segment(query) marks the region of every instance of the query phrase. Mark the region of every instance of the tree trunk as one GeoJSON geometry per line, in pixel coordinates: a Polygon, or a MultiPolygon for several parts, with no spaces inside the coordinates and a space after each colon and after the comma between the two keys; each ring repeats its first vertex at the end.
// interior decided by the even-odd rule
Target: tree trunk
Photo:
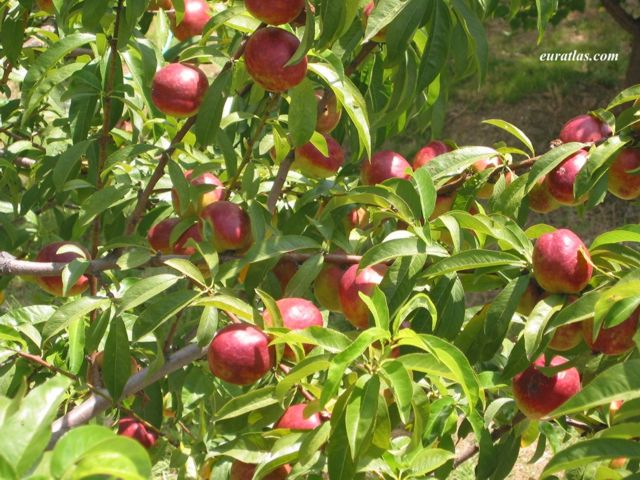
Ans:
{"type": "Polygon", "coordinates": [[[636,84],[640,84],[640,34],[638,35],[633,35],[631,41],[631,49],[628,66],[626,74],[625,84],[627,87],[636,84]]]}

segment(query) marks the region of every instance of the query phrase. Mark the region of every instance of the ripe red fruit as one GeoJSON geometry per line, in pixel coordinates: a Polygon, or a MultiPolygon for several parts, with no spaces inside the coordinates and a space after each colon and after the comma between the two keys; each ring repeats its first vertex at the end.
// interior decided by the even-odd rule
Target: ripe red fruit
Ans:
{"type": "Polygon", "coordinates": [[[148,11],[159,10],[157,9],[169,10],[174,8],[171,0],[151,0],[147,9],[148,11]]]}
{"type": "Polygon", "coordinates": [[[636,346],[633,337],[638,328],[640,309],[637,309],[628,319],[617,325],[610,328],[601,328],[594,342],[593,337],[593,320],[584,321],[582,331],[585,342],[593,352],[597,352],[606,355],[619,355],[627,352],[631,350],[636,346]]]}
{"type": "Polygon", "coordinates": [[[522,315],[528,316],[539,301],[546,297],[548,294],[532,279],[530,281],[517,306],[516,311],[522,315]]]}
{"type": "Polygon", "coordinates": [[[339,297],[342,310],[347,320],[357,328],[364,329],[369,326],[369,309],[359,295],[359,291],[368,296],[373,293],[374,288],[381,283],[388,268],[385,264],[379,264],[369,267],[367,267],[359,271],[359,265],[353,265],[347,269],[340,281],[339,288],[339,297]]]}
{"type": "Polygon", "coordinates": [[[255,17],[262,22],[271,25],[279,25],[291,22],[299,16],[304,8],[305,0],[278,0],[274,1],[256,0],[245,0],[246,9],[255,17]]]}
{"type": "MultiPolygon", "coordinates": [[[[366,31],[366,27],[368,20],[372,13],[376,5],[374,1],[372,0],[363,8],[364,22],[364,26],[366,31]]],[[[388,27],[385,27],[376,34],[372,39],[372,41],[381,43],[386,41],[386,37],[388,29],[388,27]]]]}
{"type": "MultiPolygon", "coordinates": [[[[284,298],[275,302],[278,308],[283,322],[283,326],[291,330],[298,330],[313,326],[323,326],[323,318],[321,313],[313,303],[303,298],[284,298]]],[[[266,309],[262,315],[266,326],[273,327],[273,322],[271,316],[266,309]]],[[[284,356],[289,359],[295,359],[295,355],[291,348],[286,346],[284,352],[284,356]]],[[[303,349],[308,353],[313,347],[313,345],[305,344],[303,349]]]]}
{"type": "MultiPolygon", "coordinates": [[[[37,262],[69,263],[77,259],[90,259],[90,253],[81,245],[74,242],[54,242],[43,247],[38,254],[35,260],[37,262]]],[[[36,277],[36,282],[42,289],[55,296],[63,296],[63,284],[61,274],[54,276],[46,276],[36,277]]],[[[69,290],[68,295],[78,295],[84,292],[89,286],[89,278],[85,275],[81,275],[69,290]]]]}
{"type": "Polygon", "coordinates": [[[253,241],[249,216],[236,204],[226,201],[217,201],[205,207],[202,212],[201,216],[203,220],[209,222],[213,231],[212,240],[217,252],[222,252],[232,250],[243,250],[249,247],[253,241]]]}
{"type": "Polygon", "coordinates": [[[324,308],[332,311],[341,312],[341,307],[338,289],[339,283],[345,271],[340,266],[333,264],[325,264],[314,282],[313,292],[319,304],[324,308]]]}
{"type": "Polygon", "coordinates": [[[51,0],[36,0],[36,4],[38,8],[38,9],[50,14],[54,13],[54,8],[53,1],[51,0]]]}
{"type": "Polygon", "coordinates": [[[149,429],[142,423],[131,417],[124,417],[118,423],[118,434],[132,438],[136,440],[146,448],[151,448],[157,440],[157,434],[153,431],[149,429]]]}
{"type": "Polygon", "coordinates": [[[174,228],[180,223],[180,219],[176,218],[168,218],[161,221],[155,225],[148,231],[147,238],[152,248],[164,254],[193,255],[196,251],[194,247],[185,246],[189,239],[193,239],[197,243],[202,241],[200,226],[196,224],[190,227],[178,238],[173,246],[170,243],[171,234],[174,228]]]}
{"type": "MultiPolygon", "coordinates": [[[[238,460],[235,460],[232,465],[230,473],[230,480],[253,480],[257,465],[244,463],[238,460]]],[[[291,466],[287,464],[279,467],[262,478],[265,480],[283,480],[287,478],[289,473],[291,470],[291,466]]]]}
{"type": "Polygon", "coordinates": [[[560,134],[560,140],[565,143],[572,142],[595,142],[611,135],[612,131],[608,124],[590,115],[585,114],[573,118],[566,122],[562,128],[560,134]]]}
{"type": "Polygon", "coordinates": [[[559,229],[553,232],[542,235],[535,243],[533,254],[533,271],[535,279],[544,290],[551,293],[577,293],[585,288],[592,276],[593,267],[588,249],[579,237],[569,229],[559,229]]]}
{"type": "Polygon", "coordinates": [[[549,191],[548,185],[546,180],[548,176],[545,176],[538,180],[528,195],[530,209],[538,213],[548,213],[560,207],[560,206],[549,191]]]}
{"type": "Polygon", "coordinates": [[[281,292],[284,293],[288,284],[298,270],[298,266],[297,262],[287,258],[281,258],[272,270],[278,280],[281,288],[281,292]]]}
{"type": "Polygon", "coordinates": [[[306,56],[295,65],[285,66],[293,56],[300,44],[296,36],[285,30],[274,27],[268,27],[257,30],[247,41],[244,53],[244,58],[248,72],[256,82],[266,90],[274,92],[283,92],[301,83],[306,76],[307,68],[307,60],[306,56]]]}
{"type": "Polygon", "coordinates": [[[640,197],[640,173],[628,173],[639,168],[640,168],[640,149],[636,148],[624,148],[616,157],[610,167],[608,179],[608,191],[620,199],[629,200],[633,200],[640,197]]]}
{"type": "Polygon", "coordinates": [[[163,113],[177,117],[186,117],[194,115],[198,110],[208,87],[207,76],[199,69],[192,65],[173,63],[162,68],[154,75],[152,86],[152,99],[155,106],[163,113]]]}
{"type": "Polygon", "coordinates": [[[316,129],[319,133],[327,134],[331,133],[336,127],[341,119],[342,111],[342,106],[338,103],[336,95],[330,90],[319,89],[314,92],[318,103],[316,129]]]}
{"type": "Polygon", "coordinates": [[[416,170],[421,167],[425,165],[438,156],[448,152],[453,151],[448,145],[443,142],[435,140],[431,142],[417,152],[413,160],[413,169],[416,170]]]}
{"type": "Polygon", "coordinates": [[[549,344],[549,347],[557,351],[567,351],[572,349],[578,345],[581,341],[583,336],[582,331],[583,329],[582,322],[573,322],[575,323],[566,324],[561,326],[556,329],[552,338],[549,344]]]}
{"type": "Polygon", "coordinates": [[[326,178],[335,175],[338,170],[344,163],[344,153],[340,144],[329,135],[324,135],[327,144],[329,157],[327,157],[310,142],[302,146],[295,149],[295,159],[292,165],[293,169],[298,171],[304,175],[311,178],[326,178]]]}
{"type": "Polygon", "coordinates": [[[411,166],[405,158],[398,153],[388,150],[384,150],[376,153],[372,156],[370,160],[366,159],[362,162],[361,171],[362,182],[367,185],[375,185],[391,178],[401,178],[406,179],[410,178],[410,174],[411,166]]]}
{"type": "Polygon", "coordinates": [[[312,430],[322,424],[322,420],[317,412],[305,416],[304,411],[307,406],[306,402],[292,405],[285,411],[283,415],[278,421],[275,426],[275,428],[285,428],[293,430],[312,430]]]}
{"type": "Polygon", "coordinates": [[[363,230],[369,226],[369,213],[365,208],[361,207],[355,207],[351,208],[344,218],[343,226],[347,232],[355,228],[363,230]]]}
{"type": "MultiPolygon", "coordinates": [[[[577,369],[572,367],[561,371],[550,377],[543,374],[538,368],[545,366],[545,358],[542,354],[537,360],[524,371],[513,377],[512,384],[514,398],[519,409],[529,418],[536,419],[544,417],[557,408],[574,395],[581,390],[580,375],[577,369]]],[[[556,356],[551,359],[550,366],[560,366],[568,360],[560,356],[556,356]]]]}
{"type": "Polygon", "coordinates": [[[176,38],[182,42],[192,37],[197,36],[202,34],[207,23],[211,17],[208,3],[204,0],[184,0],[184,15],[180,23],[176,25],[176,18],[174,13],[170,13],[171,29],[176,38]]]}
{"type": "Polygon", "coordinates": [[[588,151],[581,149],[567,158],[550,172],[547,177],[547,184],[549,192],[554,199],[559,203],[565,205],[576,205],[582,203],[586,200],[586,196],[578,199],[574,198],[574,185],[579,172],[584,166],[588,159],[588,151]]]}
{"type": "Polygon", "coordinates": [[[240,385],[246,385],[254,383],[266,374],[275,365],[275,355],[273,350],[269,345],[269,339],[263,331],[251,324],[231,324],[219,330],[209,346],[208,357],[209,368],[213,375],[229,383],[240,385]]]}
{"type": "MultiPolygon", "coordinates": [[[[211,185],[215,187],[207,192],[199,195],[198,201],[191,205],[189,207],[185,213],[186,216],[199,214],[203,208],[217,201],[224,199],[226,192],[223,184],[217,176],[209,172],[205,172],[197,177],[193,178],[193,170],[186,170],[185,177],[190,184],[194,186],[205,185],[211,185]]],[[[179,197],[176,189],[172,189],[171,194],[173,207],[176,213],[180,213],[180,208],[179,197]]]]}

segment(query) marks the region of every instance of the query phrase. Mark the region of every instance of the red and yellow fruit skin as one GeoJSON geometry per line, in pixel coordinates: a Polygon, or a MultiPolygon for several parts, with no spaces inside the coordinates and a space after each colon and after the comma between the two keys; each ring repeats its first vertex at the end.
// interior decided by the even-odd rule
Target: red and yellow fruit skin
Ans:
{"type": "Polygon", "coordinates": [[[173,217],[162,220],[151,228],[148,232],[147,239],[152,248],[157,251],[164,254],[191,255],[196,254],[196,249],[192,246],[186,246],[186,244],[191,238],[197,243],[202,241],[201,229],[200,225],[195,224],[188,228],[179,238],[172,247],[170,243],[171,233],[176,226],[180,223],[180,219],[173,217]]]}
{"type": "Polygon", "coordinates": [[[361,166],[361,176],[362,182],[366,185],[373,185],[381,183],[391,178],[399,178],[406,179],[410,178],[411,164],[402,156],[394,151],[386,150],[375,153],[370,160],[365,158],[361,166]]]}
{"type": "Polygon", "coordinates": [[[585,202],[587,198],[586,195],[576,199],[574,195],[574,187],[578,174],[588,160],[588,151],[581,149],[567,158],[551,171],[547,176],[546,182],[549,192],[556,202],[562,205],[574,206],[585,202]]]}
{"type": "Polygon", "coordinates": [[[295,65],[285,66],[294,54],[301,43],[296,36],[285,30],[275,27],[268,27],[257,30],[247,41],[244,56],[247,70],[256,83],[266,90],[274,92],[283,92],[301,83],[307,75],[307,60],[306,56],[295,65]]]}
{"type": "Polygon", "coordinates": [[[271,0],[267,2],[263,0],[245,0],[245,6],[249,13],[262,22],[271,25],[279,25],[288,23],[294,20],[300,15],[304,8],[305,4],[305,0],[271,0]]]}
{"type": "Polygon", "coordinates": [[[549,190],[545,175],[540,179],[536,183],[528,195],[529,206],[532,211],[543,214],[548,213],[557,209],[560,208],[560,205],[551,194],[549,190]]]}
{"type": "Polygon", "coordinates": [[[339,289],[339,295],[341,307],[346,319],[355,327],[361,329],[368,328],[370,312],[363,300],[359,297],[359,292],[363,292],[366,296],[371,296],[375,287],[381,283],[388,268],[385,264],[379,264],[359,270],[359,265],[353,265],[347,269],[340,280],[339,289]]]}
{"type": "Polygon", "coordinates": [[[520,300],[515,310],[522,315],[527,316],[532,312],[537,303],[548,295],[537,283],[534,279],[531,279],[520,300]]]}
{"type": "MultiPolygon", "coordinates": [[[[230,480],[253,480],[255,471],[258,465],[244,463],[238,460],[235,460],[232,465],[230,473],[230,480]]],[[[283,480],[287,478],[292,468],[288,463],[280,466],[262,478],[265,480],[283,480]]]]}
{"type": "MultiPolygon", "coordinates": [[[[500,166],[501,162],[499,157],[489,157],[477,161],[472,165],[472,169],[476,172],[479,173],[489,168],[496,168],[500,166]]],[[[493,192],[494,185],[490,183],[486,183],[476,192],[476,196],[481,199],[489,199],[493,192]]]]}
{"type": "Polygon", "coordinates": [[[634,200],[640,197],[640,173],[629,173],[629,172],[640,168],[640,149],[636,148],[625,148],[615,158],[609,170],[608,183],[608,191],[618,198],[625,200],[634,200]]]}
{"type": "Polygon", "coordinates": [[[207,23],[211,17],[209,6],[206,0],[184,0],[184,15],[181,22],[177,25],[175,14],[170,13],[171,29],[175,37],[180,41],[184,41],[192,37],[197,36],[202,34],[207,23]]]}
{"type": "Polygon", "coordinates": [[[637,330],[640,313],[640,309],[637,309],[628,319],[617,325],[610,328],[601,328],[594,342],[593,337],[593,320],[584,321],[582,331],[585,342],[593,352],[601,353],[605,355],[618,355],[626,353],[633,349],[635,345],[633,337],[637,330]]]}
{"type": "Polygon", "coordinates": [[[281,258],[278,262],[273,269],[274,274],[278,280],[281,288],[281,292],[284,293],[290,281],[298,270],[298,266],[297,262],[287,258],[281,258]]]}
{"type": "Polygon", "coordinates": [[[561,130],[559,138],[563,143],[576,142],[596,142],[611,135],[612,131],[609,125],[590,115],[585,114],[574,117],[564,124],[561,130]]]}
{"type": "Polygon", "coordinates": [[[533,254],[533,271],[535,279],[542,288],[550,293],[578,293],[586,287],[592,276],[593,268],[590,255],[587,248],[579,237],[569,229],[561,229],[542,235],[535,243],[533,254]]]}
{"type": "Polygon", "coordinates": [[[151,0],[147,9],[149,11],[153,11],[161,9],[166,10],[170,10],[174,8],[171,0],[151,0]]]}
{"type": "Polygon", "coordinates": [[[36,4],[39,10],[43,11],[50,14],[54,13],[54,8],[53,1],[51,0],[36,0],[36,4]]]}
{"type": "Polygon", "coordinates": [[[328,158],[310,142],[302,146],[295,149],[295,158],[291,168],[310,178],[327,178],[335,175],[344,162],[344,153],[342,148],[338,142],[328,135],[324,135],[328,149],[328,158]]]}
{"type": "Polygon", "coordinates": [[[567,351],[572,349],[579,345],[583,337],[583,329],[582,322],[573,322],[575,323],[566,324],[561,326],[556,329],[552,338],[549,344],[549,347],[557,351],[567,351]]]}
{"type": "MultiPolygon", "coordinates": [[[[223,184],[219,178],[210,172],[205,172],[193,179],[193,170],[189,170],[185,171],[185,179],[193,186],[204,185],[211,185],[216,187],[205,193],[200,195],[198,201],[188,207],[185,216],[197,215],[208,205],[220,200],[224,199],[226,195],[226,191],[223,184]]],[[[172,204],[175,212],[180,214],[180,206],[179,197],[176,189],[172,189],[171,193],[172,197],[172,204]]]]}
{"type": "Polygon", "coordinates": [[[370,226],[369,218],[370,219],[368,211],[362,207],[353,207],[348,211],[343,220],[342,224],[346,232],[350,232],[352,229],[357,228],[361,230],[364,230],[370,226]]]}
{"type": "MultiPolygon", "coordinates": [[[[323,326],[323,318],[321,313],[317,307],[311,302],[302,298],[284,298],[275,302],[278,308],[283,322],[283,326],[291,330],[298,330],[314,326],[323,326]]],[[[266,309],[262,314],[265,326],[272,327],[273,323],[271,316],[266,309]]],[[[291,360],[295,360],[295,355],[293,351],[289,346],[285,346],[284,353],[284,357],[291,360]]],[[[310,352],[314,346],[310,344],[305,344],[304,349],[306,353],[310,352]]]]}
{"type": "Polygon", "coordinates": [[[193,65],[173,63],[162,68],[155,74],[152,84],[152,90],[151,94],[153,103],[162,113],[180,118],[191,116],[197,113],[208,87],[208,81],[205,73],[193,65]]]}
{"type": "Polygon", "coordinates": [[[213,244],[217,252],[221,252],[233,250],[244,250],[251,246],[253,241],[249,216],[244,211],[242,208],[235,204],[227,201],[217,201],[204,208],[201,215],[202,219],[211,225],[213,232],[213,244]]]}
{"type": "Polygon", "coordinates": [[[335,312],[341,312],[341,307],[338,289],[340,281],[345,271],[340,266],[333,264],[325,264],[315,280],[313,288],[314,294],[318,302],[322,307],[335,312]]]}
{"type": "MultiPolygon", "coordinates": [[[[77,259],[90,259],[90,253],[81,245],[74,242],[54,242],[43,247],[38,254],[35,260],[37,262],[69,263],[77,259]],[[72,249],[68,251],[62,251],[67,249],[72,249]]],[[[46,276],[36,277],[35,281],[42,289],[55,296],[63,296],[63,284],[61,275],[55,276],[46,276]]],[[[68,292],[69,296],[79,295],[85,291],[89,286],[89,278],[85,275],[81,275],[68,292]]]]}
{"type": "Polygon", "coordinates": [[[424,147],[419,150],[414,157],[413,162],[413,169],[416,170],[421,167],[427,164],[435,158],[445,153],[452,151],[452,149],[445,143],[437,140],[431,142],[424,147]]]}
{"type": "Polygon", "coordinates": [[[269,345],[269,339],[263,331],[253,325],[245,324],[231,324],[218,331],[211,343],[208,350],[208,361],[210,369],[213,375],[229,383],[240,385],[248,385],[254,383],[266,374],[275,365],[275,353],[269,345]]]}
{"type": "Polygon", "coordinates": [[[450,211],[455,201],[456,196],[455,192],[450,194],[441,194],[437,195],[435,204],[434,209],[429,218],[429,220],[433,220],[438,217],[450,211]]]}
{"type": "Polygon", "coordinates": [[[308,404],[304,403],[299,404],[294,404],[288,407],[282,416],[275,425],[275,428],[285,428],[293,430],[312,430],[321,425],[322,424],[322,420],[320,416],[317,412],[307,416],[303,413],[308,404]]]}
{"type": "Polygon", "coordinates": [[[118,434],[132,438],[136,440],[147,449],[151,448],[157,440],[157,435],[154,431],[150,430],[141,422],[131,417],[121,418],[118,424],[118,434]]]}
{"type": "Polygon", "coordinates": [[[327,134],[331,133],[339,123],[342,113],[342,106],[338,103],[336,95],[330,90],[319,89],[314,92],[318,103],[316,129],[319,133],[327,134]]]}
{"type": "MultiPolygon", "coordinates": [[[[514,376],[512,383],[513,394],[517,405],[521,412],[531,419],[539,419],[545,417],[574,395],[581,390],[580,375],[576,368],[568,368],[557,373],[549,378],[536,368],[545,366],[545,357],[542,355],[524,371],[514,376]]],[[[561,356],[554,356],[550,362],[550,366],[559,366],[569,361],[561,356]]]]}

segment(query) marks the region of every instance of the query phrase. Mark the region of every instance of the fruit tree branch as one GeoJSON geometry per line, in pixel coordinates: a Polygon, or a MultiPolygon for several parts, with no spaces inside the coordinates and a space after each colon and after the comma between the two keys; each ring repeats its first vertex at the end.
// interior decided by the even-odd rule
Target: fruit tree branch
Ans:
{"type": "Polygon", "coordinates": [[[345,75],[348,76],[352,75],[373,51],[377,46],[377,42],[369,41],[364,44],[357,56],[354,59],[345,69],[345,75]]]}
{"type": "Polygon", "coordinates": [[[612,18],[625,30],[633,36],[640,36],[640,22],[636,20],[624,10],[619,1],[613,0],[601,0],[602,5],[612,18]]]}
{"type": "MultiPolygon", "coordinates": [[[[0,275],[24,275],[40,277],[55,276],[59,275],[68,264],[59,262],[40,262],[20,260],[7,252],[0,251],[0,275]]],[[[120,255],[110,254],[102,258],[88,261],[86,273],[93,274],[109,270],[119,270],[118,261],[120,255]]],[[[323,255],[326,262],[340,264],[358,264],[361,260],[362,256],[333,253],[328,253],[323,255]]],[[[158,267],[165,266],[164,262],[171,259],[187,259],[191,257],[181,255],[156,255],[137,267],[142,268],[151,266],[158,267]]],[[[303,262],[318,253],[304,253],[288,252],[281,256],[299,262],[303,262]]],[[[220,260],[225,261],[242,258],[233,254],[220,254],[220,260]]]]}
{"type": "Polygon", "coordinates": [[[267,207],[268,211],[273,215],[276,209],[276,205],[281,193],[291,166],[294,160],[294,154],[292,150],[285,158],[280,165],[272,188],[268,196],[267,207]]]}
{"type": "MultiPolygon", "coordinates": [[[[157,369],[146,368],[130,377],[123,391],[123,398],[134,394],[205,355],[208,347],[201,347],[196,344],[190,344],[166,358],[164,365],[157,369]]],[[[52,426],[52,435],[49,447],[51,449],[64,433],[72,428],[84,424],[114,404],[105,390],[104,395],[92,395],[85,401],[54,422],[52,426]]]]}

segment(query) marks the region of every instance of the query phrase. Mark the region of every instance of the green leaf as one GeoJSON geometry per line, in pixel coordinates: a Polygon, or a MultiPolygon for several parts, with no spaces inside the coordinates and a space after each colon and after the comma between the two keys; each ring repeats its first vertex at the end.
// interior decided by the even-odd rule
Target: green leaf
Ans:
{"type": "Polygon", "coordinates": [[[368,159],[371,155],[372,145],[366,103],[361,93],[348,77],[344,76],[344,72],[337,72],[330,64],[322,63],[310,63],[308,67],[310,71],[321,77],[333,91],[352,121],[357,130],[361,146],[364,150],[368,159]]]}
{"type": "Polygon", "coordinates": [[[528,359],[532,360],[538,351],[548,322],[553,315],[563,307],[564,299],[564,295],[552,295],[541,300],[534,308],[529,316],[523,332],[525,349],[526,353],[528,359]]]}
{"type": "Polygon", "coordinates": [[[317,102],[313,85],[310,80],[306,79],[293,88],[289,90],[291,101],[288,116],[288,121],[289,131],[293,147],[298,147],[307,143],[310,139],[316,128],[317,112],[317,102]]]}
{"type": "Polygon", "coordinates": [[[299,464],[304,465],[311,461],[314,456],[321,450],[324,444],[326,444],[330,437],[331,426],[329,422],[324,422],[324,423],[307,434],[304,438],[300,446],[299,457],[299,464]]]}
{"type": "Polygon", "coordinates": [[[242,265],[258,262],[279,256],[285,253],[300,250],[312,249],[316,250],[320,250],[320,245],[315,241],[305,236],[291,235],[273,236],[263,242],[257,242],[246,254],[242,261],[242,265]]]}
{"type": "Polygon", "coordinates": [[[310,356],[303,359],[292,369],[290,371],[284,379],[280,380],[275,388],[275,395],[280,399],[286,395],[290,389],[294,387],[305,378],[318,372],[322,371],[326,371],[330,364],[329,355],[323,355],[321,356],[310,356]]]}
{"type": "Polygon", "coordinates": [[[5,419],[0,429],[0,455],[11,464],[19,477],[23,478],[41,456],[45,449],[51,436],[51,425],[65,396],[65,391],[71,382],[67,377],[57,376],[36,387],[21,401],[18,409],[5,419]]]}
{"type": "Polygon", "coordinates": [[[371,297],[366,296],[363,292],[358,292],[361,300],[366,304],[372,314],[375,326],[383,330],[389,330],[389,310],[385,296],[381,289],[377,286],[375,286],[371,297]]]}
{"type": "Polygon", "coordinates": [[[498,152],[492,148],[484,147],[463,147],[438,156],[423,167],[430,173],[434,181],[451,175],[460,173],[465,169],[480,159],[497,156],[498,152]]]}
{"type": "Polygon", "coordinates": [[[413,383],[410,375],[402,362],[395,360],[384,361],[381,367],[380,373],[390,389],[394,396],[402,422],[406,424],[410,421],[411,408],[413,395],[413,383]]]}
{"type": "Polygon", "coordinates": [[[70,147],[58,157],[53,168],[52,180],[56,190],[61,191],[69,176],[93,142],[92,140],[84,140],[70,147]]]}
{"type": "Polygon", "coordinates": [[[484,123],[495,126],[509,133],[515,137],[523,143],[532,155],[535,155],[535,151],[533,145],[531,141],[521,129],[510,123],[506,121],[499,119],[489,119],[482,122],[484,123]]]}
{"type": "Polygon", "coordinates": [[[217,295],[204,298],[195,303],[199,306],[209,306],[217,308],[222,311],[229,312],[237,316],[241,319],[248,322],[253,323],[253,310],[251,306],[239,298],[225,295],[217,295]]]}
{"type": "Polygon", "coordinates": [[[410,456],[410,470],[412,475],[420,478],[437,469],[443,465],[448,461],[454,458],[455,454],[446,450],[435,448],[426,448],[418,451],[414,454],[410,456]]]}
{"type": "Polygon", "coordinates": [[[371,328],[364,331],[343,351],[334,358],[328,370],[327,379],[321,392],[320,403],[322,407],[336,394],[343,379],[344,372],[350,363],[354,361],[374,342],[382,339],[389,338],[389,332],[376,328],[371,328]]]}
{"type": "Polygon", "coordinates": [[[204,146],[212,144],[219,128],[224,106],[227,99],[232,77],[232,69],[227,69],[219,74],[210,86],[205,96],[199,109],[194,129],[198,143],[204,146]]]}
{"type": "Polygon", "coordinates": [[[87,198],[82,205],[82,212],[77,221],[75,228],[80,229],[86,227],[100,214],[116,206],[126,202],[133,198],[129,188],[126,194],[123,188],[118,188],[113,185],[97,191],[87,198]]]}
{"type": "Polygon", "coordinates": [[[423,219],[429,219],[435,207],[437,194],[433,181],[426,169],[420,168],[414,172],[413,179],[416,184],[416,189],[419,195],[423,219]]]}
{"type": "MultiPolygon", "coordinates": [[[[303,37],[297,49],[289,60],[285,65],[285,67],[298,64],[306,55],[313,46],[315,37],[315,15],[307,13],[305,21],[305,27],[303,37]]],[[[305,2],[305,9],[309,11],[308,3],[305,2]]]]}
{"type": "Polygon", "coordinates": [[[610,110],[617,106],[627,103],[632,102],[640,98],[640,85],[634,85],[624,90],[614,97],[614,98],[607,107],[607,110],[610,110]]]}
{"type": "Polygon", "coordinates": [[[124,312],[130,310],[140,305],[174,285],[181,277],[173,274],[161,274],[142,279],[138,281],[125,291],[118,305],[118,312],[124,312]]]}
{"type": "Polygon", "coordinates": [[[475,50],[474,60],[479,74],[479,82],[483,81],[485,76],[488,60],[488,42],[486,30],[482,24],[481,20],[474,9],[469,7],[464,0],[453,0],[452,3],[464,29],[467,34],[470,47],[475,50]]]}
{"type": "Polygon", "coordinates": [[[577,412],[583,412],[602,405],[608,404],[614,400],[629,400],[640,397],[640,360],[636,359],[617,364],[602,372],[592,380],[579,392],[555,410],[550,416],[556,417],[577,412]]]}
{"type": "Polygon", "coordinates": [[[354,480],[356,477],[356,465],[353,461],[349,449],[349,442],[345,423],[343,415],[334,423],[332,418],[332,430],[326,450],[328,459],[327,460],[328,473],[331,480],[354,480]]]}
{"type": "Polygon", "coordinates": [[[43,334],[47,340],[68,326],[75,319],[80,318],[97,309],[103,308],[109,305],[111,301],[107,298],[84,296],[69,302],[58,309],[47,321],[43,330],[43,334]]]}
{"type": "Polygon", "coordinates": [[[526,267],[526,262],[522,259],[510,253],[498,251],[478,249],[464,251],[450,257],[440,260],[427,269],[423,275],[426,279],[462,270],[491,267],[503,266],[518,267],[522,268],[526,267]]]}
{"type": "Polygon", "coordinates": [[[214,337],[218,327],[218,310],[213,307],[205,307],[202,313],[196,334],[196,338],[198,345],[203,347],[209,344],[214,337]]]}
{"type": "Polygon", "coordinates": [[[274,394],[275,390],[275,386],[266,386],[235,397],[230,400],[217,410],[215,417],[216,421],[220,421],[241,416],[278,403],[278,399],[274,394]]]}
{"type": "Polygon", "coordinates": [[[369,443],[367,439],[374,427],[380,394],[380,379],[376,376],[372,376],[366,375],[359,378],[349,398],[345,412],[345,422],[346,432],[349,443],[349,450],[354,461],[368,449],[369,443]]]}
{"type": "Polygon", "coordinates": [[[73,473],[73,478],[93,478],[104,476],[126,480],[144,480],[152,477],[151,472],[151,463],[148,453],[140,443],[130,438],[118,435],[99,443],[87,451],[77,463],[73,473]]]}
{"type": "Polygon", "coordinates": [[[621,457],[632,458],[640,458],[640,450],[636,441],[612,438],[597,438],[576,443],[557,453],[547,464],[541,476],[541,479],[550,478],[552,474],[590,464],[593,462],[621,457]]]}
{"type": "Polygon", "coordinates": [[[604,165],[613,160],[619,151],[625,146],[627,142],[623,141],[617,136],[605,140],[607,141],[591,150],[587,158],[587,162],[579,171],[574,184],[574,192],[575,198],[579,198],[594,188],[599,181],[608,174],[608,169],[604,165]]]}
{"type": "Polygon", "coordinates": [[[537,19],[538,39],[538,43],[540,43],[542,39],[545,30],[547,26],[549,21],[553,16],[556,12],[558,8],[558,0],[536,0],[536,4],[538,16],[537,19]]]}
{"type": "MultiPolygon", "coordinates": [[[[29,69],[22,84],[22,96],[21,101],[23,106],[28,105],[36,88],[46,77],[46,73],[60,60],[73,50],[95,40],[95,35],[86,33],[73,33],[55,42],[41,54],[29,69]]],[[[22,122],[22,127],[26,124],[28,117],[23,115],[22,122]]]]}
{"type": "Polygon", "coordinates": [[[57,478],[64,477],[65,473],[70,472],[75,468],[75,464],[93,447],[106,440],[115,437],[114,432],[106,427],[98,425],[84,425],[69,430],[57,443],[53,451],[51,462],[51,474],[57,478]]]}
{"type": "Polygon", "coordinates": [[[302,264],[288,283],[284,295],[285,298],[299,298],[304,296],[310,286],[322,269],[324,262],[324,256],[320,253],[311,257],[302,264]]]}
{"type": "Polygon", "coordinates": [[[369,41],[385,27],[393,21],[410,3],[408,0],[379,0],[368,19],[367,19],[365,35],[363,42],[369,41]]]}
{"type": "Polygon", "coordinates": [[[640,225],[636,224],[629,224],[601,234],[594,239],[590,246],[590,251],[594,251],[599,247],[605,245],[616,244],[626,242],[631,242],[640,243],[640,225]]]}
{"type": "Polygon", "coordinates": [[[104,354],[104,362],[102,374],[105,385],[114,400],[119,400],[125,386],[131,374],[131,357],[129,347],[129,340],[126,328],[122,319],[118,316],[112,320],[108,335],[106,340],[104,354]]]}
{"type": "Polygon", "coordinates": [[[423,52],[419,68],[417,91],[422,91],[433,82],[440,73],[444,66],[447,59],[451,43],[452,23],[451,13],[447,4],[442,0],[435,0],[434,5],[433,18],[430,26],[428,40],[423,52]]]}
{"type": "Polygon", "coordinates": [[[153,300],[139,316],[133,326],[132,336],[134,341],[138,340],[159,327],[192,304],[201,295],[197,292],[192,290],[181,290],[163,295],[153,299],[153,300]]]}
{"type": "Polygon", "coordinates": [[[69,338],[68,361],[68,368],[71,373],[77,374],[80,370],[84,361],[85,341],[85,326],[84,319],[80,318],[77,318],[69,324],[68,333],[69,338]]]}
{"type": "Polygon", "coordinates": [[[186,259],[172,258],[173,259],[168,259],[163,262],[166,265],[174,269],[188,277],[202,287],[206,287],[206,283],[203,276],[201,271],[190,261],[186,259]]]}
{"type": "Polygon", "coordinates": [[[417,238],[402,238],[389,240],[375,245],[364,254],[360,263],[360,267],[363,268],[373,265],[386,262],[400,257],[413,256],[420,254],[427,254],[442,257],[447,255],[447,251],[439,245],[434,243],[430,245],[425,244],[424,241],[417,238]]]}

